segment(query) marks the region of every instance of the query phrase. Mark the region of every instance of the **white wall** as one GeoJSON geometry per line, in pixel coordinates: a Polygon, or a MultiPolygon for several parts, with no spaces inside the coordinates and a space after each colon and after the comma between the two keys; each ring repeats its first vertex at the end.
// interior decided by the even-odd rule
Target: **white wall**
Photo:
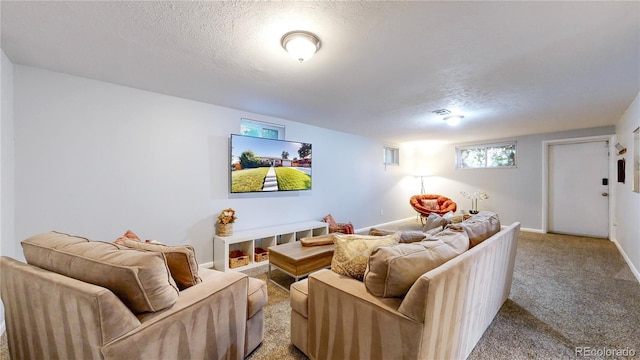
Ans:
{"type": "Polygon", "coordinates": [[[632,192],[633,150],[633,131],[640,126],[640,92],[633,102],[626,111],[622,118],[616,124],[616,135],[617,141],[628,149],[626,154],[622,156],[615,156],[616,160],[624,157],[626,160],[626,170],[625,183],[621,183],[615,182],[616,190],[616,222],[614,225],[614,240],[618,243],[625,258],[630,265],[638,281],[640,280],[640,193],[632,192]]]}
{"type": "Polygon", "coordinates": [[[330,211],[338,221],[352,221],[357,228],[413,216],[408,200],[413,178],[407,177],[404,166],[385,169],[382,163],[382,143],[366,138],[260,115],[20,65],[14,65],[14,76],[16,243],[31,235],[52,230],[82,235],[99,240],[112,241],[130,228],[140,236],[171,244],[193,244],[199,263],[212,261],[212,241],[215,217],[224,208],[233,207],[238,215],[236,230],[322,218],[330,211]],[[230,195],[228,189],[228,138],[230,133],[238,133],[240,118],[285,124],[287,139],[313,143],[313,191],[307,192],[230,195]]]}
{"type": "MultiPolygon", "coordinates": [[[[612,134],[614,129],[609,127],[518,137],[518,169],[454,170],[454,144],[428,143],[401,144],[401,167],[382,166],[382,144],[370,139],[288,121],[20,65],[13,65],[2,52],[0,152],[2,163],[0,170],[0,254],[22,259],[19,242],[30,235],[55,229],[111,242],[128,228],[145,237],[171,244],[189,243],[195,246],[199,263],[211,261],[214,218],[221,209],[232,206],[239,214],[236,230],[320,218],[330,212],[340,221],[351,221],[358,228],[414,216],[407,199],[421,189],[419,179],[409,175],[419,168],[429,168],[435,176],[425,178],[426,191],[450,196],[467,211],[470,203],[460,195],[460,191],[486,190],[491,198],[480,203],[480,208],[497,211],[505,224],[520,220],[525,228],[538,230],[542,228],[541,193],[542,142],[546,140],[612,134]],[[239,121],[242,117],[286,125],[287,139],[313,143],[313,188],[311,192],[232,195],[228,194],[228,135],[239,132],[239,121]]],[[[615,239],[636,270],[640,267],[639,233],[640,199],[628,183],[616,185],[617,219],[615,239]]],[[[640,101],[637,97],[615,129],[619,141],[629,147],[632,133],[640,118],[640,101]]]]}
{"type": "Polygon", "coordinates": [[[406,144],[416,154],[412,166],[419,168],[428,168],[433,176],[425,178],[426,192],[440,194],[450,197],[462,208],[466,211],[470,210],[471,201],[463,197],[459,192],[463,191],[472,192],[479,189],[488,193],[489,199],[478,202],[480,210],[497,211],[503,224],[510,224],[518,220],[524,229],[542,231],[542,195],[543,181],[542,176],[543,156],[542,143],[548,140],[583,137],[599,135],[614,134],[614,128],[610,126],[589,129],[524,136],[513,139],[496,139],[495,143],[505,140],[517,140],[517,168],[503,169],[455,169],[455,146],[465,144],[449,144],[430,142],[406,144]]]}
{"type": "MultiPolygon", "coordinates": [[[[0,97],[1,101],[0,122],[0,157],[1,161],[0,166],[0,255],[15,257],[14,224],[14,197],[13,176],[14,172],[13,165],[13,65],[7,57],[4,52],[0,50],[0,97]]],[[[2,303],[0,303],[0,334],[4,333],[5,329],[4,314],[4,308],[2,303]]]]}
{"type": "Polygon", "coordinates": [[[14,241],[4,241],[5,239],[11,240],[15,237],[14,230],[14,209],[15,205],[14,198],[14,146],[13,105],[13,65],[3,52],[1,52],[1,88],[0,92],[1,104],[0,138],[0,157],[1,161],[0,172],[0,235],[3,240],[0,243],[0,254],[8,256],[14,256],[16,249],[14,241]]]}

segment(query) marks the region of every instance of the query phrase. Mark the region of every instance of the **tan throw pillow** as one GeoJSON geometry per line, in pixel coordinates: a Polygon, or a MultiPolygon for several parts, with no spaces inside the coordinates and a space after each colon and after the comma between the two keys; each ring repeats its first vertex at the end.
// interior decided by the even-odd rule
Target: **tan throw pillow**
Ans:
{"type": "Polygon", "coordinates": [[[382,236],[360,235],[334,235],[334,239],[335,247],[331,265],[331,270],[339,274],[349,276],[358,280],[362,281],[367,266],[368,258],[372,250],[378,246],[398,244],[400,237],[400,233],[395,233],[391,235],[382,236]]]}
{"type": "Polygon", "coordinates": [[[369,263],[364,279],[365,286],[372,295],[380,297],[403,297],[419,277],[449,260],[461,254],[447,244],[439,240],[408,244],[401,244],[390,246],[379,247],[373,250],[369,258],[369,263]]]}
{"type": "Polygon", "coordinates": [[[202,281],[198,274],[198,266],[193,247],[189,245],[169,246],[161,244],[147,243],[127,239],[121,244],[129,248],[141,250],[162,252],[165,255],[170,272],[179,289],[183,290],[201,282],[202,281]]]}
{"type": "Polygon", "coordinates": [[[179,291],[171,276],[163,253],[129,250],[112,243],[93,241],[83,238],[55,232],[51,232],[43,234],[36,235],[21,242],[27,263],[60,274],[109,289],[134,313],[155,312],[173,305],[178,299],[179,291]]]}
{"type": "MultiPolygon", "coordinates": [[[[425,233],[418,231],[400,231],[400,243],[410,243],[420,241],[425,239],[425,233]]],[[[374,236],[381,236],[390,235],[395,233],[399,231],[396,231],[383,229],[371,228],[368,234],[374,236]]]]}
{"type": "Polygon", "coordinates": [[[306,237],[299,240],[302,246],[319,246],[333,244],[334,242],[332,233],[327,235],[323,235],[311,237],[306,237]]]}
{"type": "Polygon", "coordinates": [[[424,232],[424,233],[426,237],[421,241],[435,240],[437,239],[432,236],[437,234],[442,231],[443,231],[443,229],[439,227],[437,227],[435,228],[424,232]]]}

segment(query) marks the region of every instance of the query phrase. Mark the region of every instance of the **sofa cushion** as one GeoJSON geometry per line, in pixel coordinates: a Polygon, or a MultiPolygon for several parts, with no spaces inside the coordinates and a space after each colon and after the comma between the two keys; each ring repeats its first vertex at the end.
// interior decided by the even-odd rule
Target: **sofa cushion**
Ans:
{"type": "Polygon", "coordinates": [[[468,247],[468,240],[465,232],[450,232],[442,231],[442,238],[436,237],[430,241],[424,241],[417,243],[379,247],[373,250],[369,259],[367,271],[364,277],[364,282],[369,292],[378,297],[403,297],[421,275],[466,251],[468,247]]]}
{"type": "Polygon", "coordinates": [[[291,284],[290,289],[290,303],[292,310],[298,313],[305,318],[308,318],[308,278],[307,278],[291,284]]]}
{"type": "Polygon", "coordinates": [[[433,240],[439,240],[443,242],[451,247],[458,253],[462,253],[468,250],[470,247],[469,239],[467,234],[464,230],[453,227],[448,225],[444,230],[440,231],[435,234],[427,234],[427,235],[424,241],[425,242],[433,240]]]}
{"type": "Polygon", "coordinates": [[[21,241],[26,261],[32,265],[89,283],[107,288],[119,297],[121,301],[135,313],[152,312],[158,311],[173,305],[177,300],[179,293],[177,286],[171,276],[163,253],[133,250],[124,247],[120,248],[115,244],[90,240],[83,238],[55,232],[44,233],[21,241]]]}
{"type": "Polygon", "coordinates": [[[382,236],[360,235],[334,235],[335,249],[331,264],[331,269],[338,274],[349,276],[358,280],[362,280],[367,266],[367,261],[370,254],[373,249],[379,246],[397,244],[400,238],[400,233],[395,233],[391,235],[382,236]]]}
{"type": "Polygon", "coordinates": [[[262,280],[255,278],[249,277],[248,290],[247,318],[251,318],[263,308],[267,304],[268,300],[267,287],[266,283],[262,280]]]}
{"type": "Polygon", "coordinates": [[[450,223],[451,222],[447,219],[435,213],[431,213],[424,219],[425,223],[423,227],[423,232],[426,232],[435,228],[438,228],[443,229],[446,225],[450,223]]]}
{"type": "Polygon", "coordinates": [[[422,241],[434,240],[432,239],[435,239],[431,236],[429,235],[434,235],[442,231],[443,231],[443,229],[439,227],[432,229],[424,232],[422,233],[426,236],[425,237],[422,241]]]}
{"type": "Polygon", "coordinates": [[[477,245],[500,231],[501,227],[498,215],[495,212],[483,211],[462,222],[455,224],[448,225],[447,227],[458,231],[461,229],[465,231],[469,238],[470,248],[477,245]]]}
{"type": "Polygon", "coordinates": [[[171,246],[160,244],[147,243],[128,239],[124,239],[121,244],[129,248],[148,251],[155,251],[164,253],[171,275],[175,281],[179,289],[182,290],[199,283],[202,281],[198,274],[198,266],[195,255],[195,251],[193,247],[189,245],[171,246]]]}
{"type": "MultiPolygon", "coordinates": [[[[400,238],[399,243],[410,243],[419,241],[423,240],[426,236],[423,232],[419,231],[400,231],[400,238]]],[[[368,234],[375,236],[382,236],[394,234],[399,231],[389,230],[383,229],[371,228],[368,234]]]]}

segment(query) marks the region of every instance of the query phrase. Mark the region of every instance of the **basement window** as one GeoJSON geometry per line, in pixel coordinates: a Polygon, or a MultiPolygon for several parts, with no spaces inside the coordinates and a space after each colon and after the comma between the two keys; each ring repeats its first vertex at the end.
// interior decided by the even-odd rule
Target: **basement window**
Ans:
{"type": "Polygon", "coordinates": [[[456,169],[500,168],[516,168],[516,141],[510,142],[497,143],[489,144],[473,145],[461,147],[456,147],[456,169]]]}
{"type": "Polygon", "coordinates": [[[285,140],[285,126],[276,124],[269,123],[246,119],[241,119],[240,126],[240,134],[242,135],[265,138],[272,139],[276,139],[285,140]]]}
{"type": "Polygon", "coordinates": [[[387,146],[385,145],[383,149],[383,161],[385,165],[399,165],[399,148],[397,147],[391,146],[387,146]]]}

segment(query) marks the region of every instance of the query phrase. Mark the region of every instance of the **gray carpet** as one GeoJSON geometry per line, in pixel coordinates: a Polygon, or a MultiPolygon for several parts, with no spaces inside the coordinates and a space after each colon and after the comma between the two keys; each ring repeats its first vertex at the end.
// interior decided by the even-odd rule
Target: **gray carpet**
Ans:
{"type": "MultiPolygon", "coordinates": [[[[509,298],[471,354],[469,359],[535,359],[582,358],[576,352],[576,347],[588,347],[593,350],[632,350],[636,353],[633,357],[613,356],[591,356],[592,359],[640,358],[640,286],[613,243],[606,240],[558,235],[522,232],[518,248],[513,286],[509,298]]],[[[288,293],[273,284],[269,284],[269,303],[265,308],[265,339],[262,345],[250,355],[249,359],[307,359],[290,342],[288,293]]],[[[273,278],[285,287],[291,283],[291,279],[276,271],[273,278]]],[[[1,360],[8,359],[5,335],[0,344],[1,360]]],[[[249,274],[266,280],[263,268],[249,274]]]]}

